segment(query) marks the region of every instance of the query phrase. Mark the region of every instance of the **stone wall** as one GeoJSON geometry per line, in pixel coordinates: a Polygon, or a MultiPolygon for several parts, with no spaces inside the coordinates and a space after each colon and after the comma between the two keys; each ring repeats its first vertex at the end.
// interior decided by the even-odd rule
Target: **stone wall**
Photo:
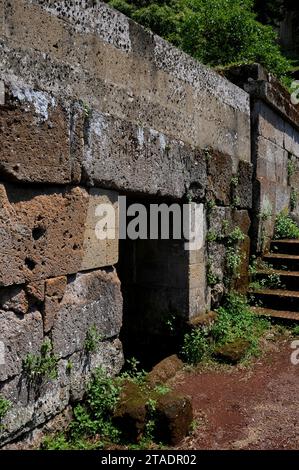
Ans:
{"type": "Polygon", "coordinates": [[[299,112],[298,106],[293,105],[289,94],[275,78],[269,74],[260,65],[232,68],[228,73],[228,77],[251,94],[252,150],[252,160],[254,169],[253,190],[253,208],[251,233],[252,237],[252,252],[260,253],[266,250],[273,235],[276,215],[283,211],[288,212],[294,219],[298,221],[299,209],[299,112]]]}
{"type": "MultiPolygon", "coordinates": [[[[185,322],[218,305],[227,286],[227,259],[225,237],[238,226],[246,236],[241,245],[242,264],[236,285],[246,286],[252,201],[251,122],[249,94],[104,4],[90,0],[79,2],[44,0],[0,0],[0,125],[2,138],[0,152],[1,195],[0,218],[0,313],[2,325],[0,339],[5,345],[5,364],[0,364],[0,394],[12,402],[1,432],[1,445],[23,436],[27,432],[42,425],[66,409],[69,404],[82,398],[86,381],[94,367],[102,364],[110,374],[117,374],[123,365],[123,352],[119,336],[123,321],[123,305],[128,303],[128,290],[154,305],[153,329],[160,314],[173,314],[176,309],[185,322]],[[132,242],[132,248],[115,240],[98,240],[95,234],[95,207],[103,201],[117,208],[118,194],[127,195],[132,201],[152,200],[168,203],[193,201],[201,207],[200,215],[203,237],[201,247],[192,253],[184,250],[183,243],[167,243],[155,246],[132,242]],[[32,385],[24,368],[28,354],[39,355],[47,337],[58,360],[58,378],[39,378],[38,388],[32,385]],[[101,338],[99,348],[91,354],[86,351],[86,338],[91,328],[96,328],[101,338]],[[128,265],[135,273],[134,283],[130,280],[128,265]],[[124,272],[119,265],[119,257],[128,266],[124,272]],[[137,252],[139,264],[133,260],[137,252]]],[[[261,113],[257,118],[262,138],[270,143],[261,113]]],[[[253,113],[268,112],[262,97],[253,113]]],[[[118,216],[110,228],[118,233],[118,216]]],[[[139,310],[139,322],[143,323],[144,310],[139,310]]],[[[282,179],[282,192],[287,187],[282,179]]],[[[290,146],[296,141],[290,136],[290,146]]]]}

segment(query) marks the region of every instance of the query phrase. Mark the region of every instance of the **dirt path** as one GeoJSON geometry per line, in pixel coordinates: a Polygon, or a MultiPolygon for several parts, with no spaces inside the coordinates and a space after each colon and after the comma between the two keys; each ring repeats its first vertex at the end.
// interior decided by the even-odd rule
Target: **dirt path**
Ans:
{"type": "Polygon", "coordinates": [[[254,364],[248,368],[225,367],[225,370],[186,372],[176,378],[176,389],[188,394],[192,397],[195,413],[200,423],[196,431],[180,445],[180,449],[299,449],[299,365],[295,366],[291,364],[290,357],[292,351],[290,347],[291,339],[284,339],[270,349],[262,359],[256,360],[254,364]]]}

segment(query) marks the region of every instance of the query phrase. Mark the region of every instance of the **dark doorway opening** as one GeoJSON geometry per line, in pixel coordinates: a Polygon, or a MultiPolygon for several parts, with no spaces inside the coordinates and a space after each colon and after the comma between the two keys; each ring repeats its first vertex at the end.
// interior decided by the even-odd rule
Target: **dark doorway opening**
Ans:
{"type": "Polygon", "coordinates": [[[118,274],[121,281],[124,306],[121,338],[126,359],[134,357],[140,362],[143,368],[148,369],[161,360],[171,354],[176,353],[180,347],[188,318],[189,298],[189,284],[188,280],[189,260],[189,254],[184,249],[184,238],[178,240],[172,239],[120,240],[119,253],[118,274]]]}

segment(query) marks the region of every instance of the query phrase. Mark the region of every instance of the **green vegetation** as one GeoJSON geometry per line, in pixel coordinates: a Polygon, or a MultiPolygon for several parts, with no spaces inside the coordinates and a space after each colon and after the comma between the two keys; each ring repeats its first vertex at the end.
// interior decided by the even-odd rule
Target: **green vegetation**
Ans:
{"type": "Polygon", "coordinates": [[[3,429],[2,421],[6,414],[9,410],[11,408],[11,404],[9,400],[6,399],[0,395],[0,430],[3,429]]]}
{"type": "Polygon", "coordinates": [[[95,325],[92,325],[88,330],[86,334],[86,336],[84,344],[84,348],[86,352],[90,354],[96,352],[98,349],[100,341],[101,343],[102,338],[97,329],[95,325]]]}
{"type": "Polygon", "coordinates": [[[289,180],[294,174],[296,170],[296,164],[295,160],[292,159],[292,156],[289,156],[287,167],[288,176],[289,180]]]}
{"type": "Polygon", "coordinates": [[[148,447],[154,439],[156,401],[156,397],[167,394],[171,389],[165,385],[158,385],[152,390],[149,384],[146,380],[146,373],[142,370],[138,370],[138,362],[133,357],[128,363],[128,370],[117,377],[109,377],[102,368],[96,368],[88,385],[87,385],[84,402],[76,405],[73,410],[73,420],[66,431],[55,435],[48,436],[43,440],[42,448],[48,450],[70,450],[83,449],[88,450],[101,449],[106,446],[121,444],[133,449],[140,449],[148,447]],[[121,432],[113,423],[113,414],[119,401],[122,389],[129,384],[133,385],[133,390],[137,391],[137,395],[145,393],[144,396],[148,397],[146,404],[148,414],[145,425],[145,430],[140,441],[134,445],[127,442],[121,432]]]}
{"type": "Polygon", "coordinates": [[[52,380],[56,379],[58,374],[57,364],[59,359],[54,355],[51,341],[47,337],[41,347],[40,355],[29,353],[23,361],[23,369],[27,376],[30,381],[41,380],[39,379],[46,378],[52,380]]]}
{"type": "Polygon", "coordinates": [[[299,228],[297,224],[293,221],[286,211],[281,211],[276,217],[274,235],[274,239],[298,239],[299,237],[299,228]]]}
{"type": "Polygon", "coordinates": [[[214,273],[212,269],[211,262],[208,262],[207,271],[207,280],[208,286],[212,287],[216,285],[220,280],[218,276],[214,273]]]}
{"type": "Polygon", "coordinates": [[[246,297],[232,291],[228,296],[223,306],[218,309],[217,313],[217,317],[213,325],[203,328],[194,329],[191,333],[187,333],[184,338],[184,343],[182,349],[182,355],[187,362],[194,365],[206,358],[212,357],[219,346],[236,344],[243,340],[248,343],[246,358],[259,353],[259,339],[264,332],[271,326],[267,319],[262,319],[252,314],[248,303],[246,297]]]}
{"type": "Polygon", "coordinates": [[[255,280],[250,283],[249,288],[253,290],[266,289],[272,288],[273,289],[282,289],[286,287],[281,283],[280,275],[276,273],[269,273],[262,278],[258,280],[255,280]]]}
{"type": "Polygon", "coordinates": [[[215,67],[236,64],[245,64],[259,62],[280,79],[285,79],[292,65],[282,54],[277,42],[277,34],[272,26],[260,23],[257,19],[253,0],[152,0],[148,1],[142,0],[108,0],[109,4],[149,29],[161,36],[197,59],[201,62],[215,67]]]}

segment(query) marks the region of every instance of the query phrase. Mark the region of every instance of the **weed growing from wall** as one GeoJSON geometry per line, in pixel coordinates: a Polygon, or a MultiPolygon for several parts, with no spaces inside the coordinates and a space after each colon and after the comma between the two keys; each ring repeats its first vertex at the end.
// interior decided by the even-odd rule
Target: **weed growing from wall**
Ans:
{"type": "Polygon", "coordinates": [[[298,239],[299,237],[299,228],[297,224],[293,221],[286,211],[282,211],[276,216],[274,234],[274,239],[298,239]]]}
{"type": "Polygon", "coordinates": [[[55,380],[58,375],[58,358],[54,355],[53,351],[53,347],[51,342],[47,337],[42,344],[40,354],[35,354],[29,353],[23,361],[23,369],[29,380],[30,381],[35,381],[40,379],[47,378],[51,380],[55,380]]]}
{"type": "Polygon", "coordinates": [[[93,324],[88,330],[86,334],[86,336],[84,344],[84,350],[89,354],[94,353],[98,350],[100,342],[102,341],[102,337],[98,331],[97,327],[93,324]]]}

